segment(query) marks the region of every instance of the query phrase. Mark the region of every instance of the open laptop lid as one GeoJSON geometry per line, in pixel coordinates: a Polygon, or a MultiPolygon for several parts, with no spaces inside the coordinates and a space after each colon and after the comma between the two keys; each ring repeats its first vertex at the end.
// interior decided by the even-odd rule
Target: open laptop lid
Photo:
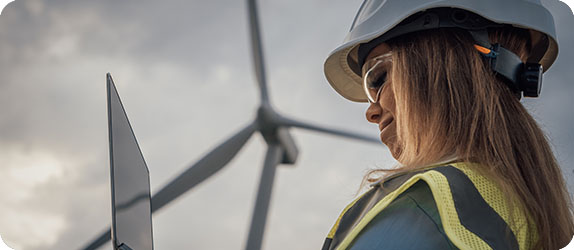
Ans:
{"type": "Polygon", "coordinates": [[[149,171],[146,164],[111,76],[108,72],[107,81],[108,125],[109,137],[112,213],[112,221],[111,238],[114,249],[127,250],[153,250],[150,188],[149,171]]]}

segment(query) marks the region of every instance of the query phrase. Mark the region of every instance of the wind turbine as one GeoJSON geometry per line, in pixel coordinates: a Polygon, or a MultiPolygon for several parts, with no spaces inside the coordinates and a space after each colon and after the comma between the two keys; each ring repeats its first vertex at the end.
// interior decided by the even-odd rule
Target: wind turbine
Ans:
{"type": "MultiPolygon", "coordinates": [[[[256,250],[261,248],[275,174],[276,167],[280,164],[293,164],[297,161],[298,151],[289,129],[293,127],[374,143],[381,145],[380,139],[351,132],[319,126],[289,118],[278,113],[274,110],[269,99],[258,18],[255,0],[247,0],[249,18],[251,43],[255,73],[260,93],[260,102],[255,119],[238,132],[212,150],[192,165],[152,196],[152,213],[160,209],[226,166],[255,132],[261,133],[268,147],[265,158],[249,232],[246,246],[246,250],[256,250]]],[[[110,240],[110,230],[107,230],[82,249],[89,250],[96,249],[110,240]]]]}

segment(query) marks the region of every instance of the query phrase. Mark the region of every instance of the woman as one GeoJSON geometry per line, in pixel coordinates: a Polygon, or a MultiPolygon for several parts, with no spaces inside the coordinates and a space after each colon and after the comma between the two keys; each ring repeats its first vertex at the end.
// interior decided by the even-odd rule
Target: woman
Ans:
{"type": "Polygon", "coordinates": [[[571,204],[559,166],[541,130],[519,101],[522,96],[537,97],[540,92],[542,72],[550,67],[558,54],[552,16],[539,2],[528,0],[497,1],[493,0],[471,1],[386,0],[367,0],[362,5],[344,44],[331,54],[325,64],[325,73],[332,87],[344,97],[353,101],[368,101],[367,120],[379,126],[381,139],[401,165],[397,169],[373,171],[372,175],[383,172],[386,177],[372,184],[372,188],[345,208],[326,239],[323,249],[559,249],[570,243],[574,233],[574,226],[571,204]]]}

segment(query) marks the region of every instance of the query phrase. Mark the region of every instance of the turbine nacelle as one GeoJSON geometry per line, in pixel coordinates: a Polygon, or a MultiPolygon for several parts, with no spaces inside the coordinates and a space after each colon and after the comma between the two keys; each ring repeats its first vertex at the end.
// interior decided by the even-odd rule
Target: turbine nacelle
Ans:
{"type": "Polygon", "coordinates": [[[298,154],[298,150],[296,145],[287,125],[283,121],[282,117],[269,105],[263,105],[258,108],[256,121],[259,130],[268,145],[274,145],[276,144],[281,146],[283,150],[283,154],[281,162],[283,164],[293,164],[296,162],[298,154]]]}

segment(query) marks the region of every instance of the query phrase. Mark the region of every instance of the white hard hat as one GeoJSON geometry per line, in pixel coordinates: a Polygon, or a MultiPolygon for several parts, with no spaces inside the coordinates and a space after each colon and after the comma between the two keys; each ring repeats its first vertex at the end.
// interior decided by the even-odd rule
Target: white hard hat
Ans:
{"type": "Polygon", "coordinates": [[[533,50],[528,61],[541,64],[545,72],[557,58],[558,50],[554,21],[551,13],[541,4],[540,0],[364,0],[343,43],[329,55],[324,65],[324,72],[328,81],[337,92],[348,100],[359,102],[366,102],[367,98],[361,85],[360,68],[366,54],[360,55],[359,45],[366,45],[371,48],[387,40],[404,34],[423,30],[447,27],[458,27],[470,30],[503,25],[526,29],[530,31],[533,50]],[[456,14],[450,17],[454,22],[430,18],[416,27],[412,25],[403,25],[405,20],[412,16],[427,12],[438,8],[443,9],[462,10],[481,17],[478,25],[483,27],[473,27],[473,22],[469,25],[457,25],[456,14]]]}

